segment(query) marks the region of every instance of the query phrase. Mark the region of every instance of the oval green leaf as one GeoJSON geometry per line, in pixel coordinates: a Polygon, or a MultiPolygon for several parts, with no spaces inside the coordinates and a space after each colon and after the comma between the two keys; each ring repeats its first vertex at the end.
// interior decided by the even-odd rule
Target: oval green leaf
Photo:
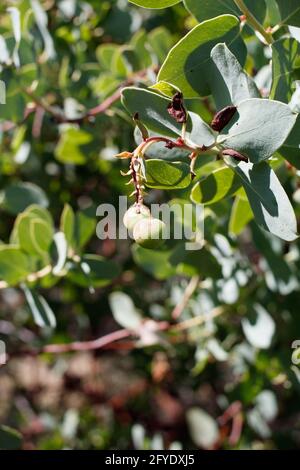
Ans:
{"type": "Polygon", "coordinates": [[[43,190],[35,184],[27,182],[26,183],[20,182],[11,185],[4,190],[4,197],[2,203],[5,209],[12,214],[16,215],[25,210],[29,205],[36,204],[44,208],[48,207],[49,202],[47,196],[43,190]]]}
{"type": "Polygon", "coordinates": [[[194,203],[205,204],[207,205],[215,203],[224,198],[233,195],[239,188],[241,184],[240,180],[234,172],[229,168],[222,168],[213,172],[207,177],[196,184],[193,188],[191,194],[191,198],[194,203]]]}
{"type": "Polygon", "coordinates": [[[235,16],[229,15],[223,15],[206,21],[205,21],[194,28],[172,48],[161,69],[158,76],[158,81],[164,81],[172,84],[180,89],[186,98],[190,98],[209,95],[212,92],[210,87],[212,62],[210,56],[211,49],[217,44],[222,42],[226,43],[233,52],[238,48],[240,52],[238,59],[243,63],[246,56],[246,52],[245,45],[236,42],[240,37],[240,25],[239,21],[235,16]]]}
{"type": "Polygon", "coordinates": [[[272,86],[270,94],[270,99],[278,100],[287,103],[289,102],[295,90],[294,82],[299,78],[300,60],[300,44],[296,39],[290,38],[284,38],[277,41],[272,44],[272,86]]]}
{"type": "Polygon", "coordinates": [[[97,255],[88,254],[83,256],[80,263],[76,264],[73,264],[68,274],[68,276],[72,282],[82,287],[92,287],[96,288],[99,287],[103,287],[111,283],[120,273],[120,269],[118,265],[114,262],[97,255]]]}
{"type": "Polygon", "coordinates": [[[261,96],[252,78],[246,74],[235,56],[228,48],[225,44],[218,44],[211,50],[211,57],[215,67],[215,73],[213,74],[212,87],[212,92],[217,109],[222,109],[229,105],[233,105],[237,106],[240,102],[249,98],[257,98],[261,96]]]}
{"type": "Polygon", "coordinates": [[[11,286],[15,285],[22,281],[27,277],[30,272],[29,261],[26,255],[22,252],[20,248],[16,246],[0,245],[0,280],[7,282],[11,286]]]}
{"type": "Polygon", "coordinates": [[[287,24],[293,26],[300,26],[300,4],[298,0],[276,0],[277,3],[279,8],[281,19],[281,24],[287,24]]]}
{"type": "Polygon", "coordinates": [[[172,6],[180,2],[182,0],[130,0],[130,3],[146,8],[155,9],[161,9],[172,6]]]}
{"type": "Polygon", "coordinates": [[[257,165],[249,163],[241,162],[238,165],[233,159],[226,157],[225,160],[234,170],[241,179],[253,212],[254,214],[256,223],[264,229],[272,233],[282,239],[288,241],[292,241],[298,238],[297,229],[297,222],[293,208],[285,191],[275,173],[267,163],[263,162],[257,165]]]}
{"type": "Polygon", "coordinates": [[[191,182],[190,170],[189,166],[185,163],[181,162],[168,162],[158,159],[153,159],[145,162],[146,170],[146,179],[145,183],[147,187],[158,189],[181,189],[185,188],[189,186],[191,182]]]}

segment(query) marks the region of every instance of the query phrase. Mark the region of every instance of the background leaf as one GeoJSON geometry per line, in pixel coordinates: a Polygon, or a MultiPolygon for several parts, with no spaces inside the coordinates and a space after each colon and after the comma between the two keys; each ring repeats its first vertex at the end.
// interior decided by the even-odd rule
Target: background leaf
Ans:
{"type": "Polygon", "coordinates": [[[275,322],[266,310],[260,305],[255,305],[253,314],[251,319],[245,318],[242,321],[242,325],[244,333],[246,337],[250,344],[257,348],[262,349],[267,349],[270,347],[275,331],[275,322]]]}
{"type": "Polygon", "coordinates": [[[53,239],[56,248],[57,254],[57,258],[56,263],[53,267],[52,272],[54,276],[56,276],[60,274],[64,267],[67,259],[68,251],[68,245],[65,234],[62,232],[58,232],[54,234],[53,239]]]}
{"type": "Polygon", "coordinates": [[[85,148],[92,140],[92,136],[85,131],[77,129],[70,127],[63,131],[58,144],[55,150],[55,155],[57,159],[61,162],[66,163],[72,163],[77,165],[81,165],[86,163],[86,157],[85,148]]]}
{"type": "Polygon", "coordinates": [[[19,247],[15,246],[0,245],[0,279],[5,281],[10,285],[15,285],[26,278],[30,271],[29,265],[29,261],[25,254],[21,251],[19,247]]]}
{"type": "Polygon", "coordinates": [[[24,183],[20,181],[19,183],[13,184],[7,187],[4,191],[3,196],[2,203],[5,209],[9,212],[15,215],[25,210],[29,206],[33,204],[37,204],[42,207],[48,207],[49,203],[47,196],[41,188],[34,184],[29,182],[24,183]]]}
{"type": "Polygon", "coordinates": [[[125,328],[132,330],[137,330],[140,326],[142,321],[142,317],[135,307],[133,301],[129,296],[122,292],[113,292],[109,298],[109,302],[114,318],[118,324],[125,328]]]}
{"type": "Polygon", "coordinates": [[[205,411],[197,407],[193,407],[188,410],[186,417],[189,430],[191,437],[193,441],[198,447],[206,449],[212,448],[217,441],[219,437],[219,433],[217,424],[215,420],[205,411]]]}
{"type": "Polygon", "coordinates": [[[136,264],[149,274],[155,278],[161,280],[167,279],[171,276],[176,274],[176,270],[170,263],[169,259],[170,255],[170,251],[158,251],[145,249],[140,246],[136,244],[132,249],[134,259],[136,264]]]}
{"type": "Polygon", "coordinates": [[[44,298],[40,295],[39,295],[34,291],[23,285],[23,290],[28,304],[32,313],[36,325],[42,328],[46,327],[55,328],[56,326],[56,319],[54,314],[52,310],[44,298]]]}
{"type": "Polygon", "coordinates": [[[77,212],[75,217],[74,234],[77,248],[82,249],[90,239],[95,232],[96,224],[95,216],[96,212],[96,208],[92,205],[92,206],[88,207],[77,212]]]}
{"type": "Polygon", "coordinates": [[[49,221],[44,215],[41,208],[35,211],[34,206],[30,206],[27,210],[21,213],[16,220],[14,230],[15,241],[19,243],[21,248],[27,253],[30,254],[43,257],[48,253],[53,237],[53,230],[52,221],[49,221]]]}
{"type": "Polygon", "coordinates": [[[215,279],[221,277],[222,273],[221,268],[218,262],[205,246],[201,249],[194,251],[186,250],[184,243],[180,243],[173,251],[171,255],[169,260],[171,264],[175,267],[178,274],[182,274],[191,277],[195,275],[201,275],[201,277],[206,278],[210,277],[215,279]]]}
{"type": "Polygon", "coordinates": [[[282,38],[272,44],[272,74],[273,78],[270,96],[271,99],[282,101],[288,103],[290,100],[295,89],[295,85],[294,84],[295,80],[300,78],[300,46],[299,42],[292,38],[282,38]]]}
{"type": "Polygon", "coordinates": [[[275,0],[278,5],[281,17],[281,22],[282,24],[286,24],[294,26],[300,26],[300,6],[298,0],[275,0]]]}
{"type": "Polygon", "coordinates": [[[20,433],[16,430],[4,425],[0,425],[0,449],[5,450],[13,450],[20,449],[22,442],[22,437],[20,433]]]}
{"type": "Polygon", "coordinates": [[[248,201],[238,196],[237,196],[232,207],[229,224],[229,232],[234,235],[239,235],[243,230],[248,223],[252,220],[254,216],[250,205],[248,201]]]}
{"type": "Polygon", "coordinates": [[[64,234],[67,242],[70,247],[73,247],[75,242],[75,215],[73,210],[69,204],[65,204],[61,217],[60,222],[60,229],[64,234]]]}
{"type": "Polygon", "coordinates": [[[80,263],[72,265],[68,274],[68,277],[76,284],[83,287],[92,287],[96,288],[105,286],[109,284],[119,275],[120,271],[119,266],[114,262],[97,255],[91,255],[87,254],[82,257],[80,263]],[[80,267],[82,263],[84,266],[80,267]]]}

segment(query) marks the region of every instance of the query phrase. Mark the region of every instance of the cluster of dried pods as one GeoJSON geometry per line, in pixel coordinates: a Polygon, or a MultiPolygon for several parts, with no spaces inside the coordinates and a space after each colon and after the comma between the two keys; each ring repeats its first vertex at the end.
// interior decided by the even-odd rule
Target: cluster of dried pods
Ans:
{"type": "MultiPolygon", "coordinates": [[[[214,144],[212,148],[203,146],[197,147],[193,147],[185,140],[186,129],[188,118],[188,113],[184,105],[183,96],[181,92],[176,92],[167,108],[168,113],[177,121],[175,122],[182,124],[182,130],[181,137],[174,141],[168,138],[158,136],[150,137],[146,128],[140,120],[137,112],[133,117],[135,124],[139,129],[143,140],[133,152],[125,151],[115,156],[124,159],[130,159],[130,166],[128,172],[120,172],[124,176],[130,176],[129,184],[134,185],[134,190],[130,196],[135,196],[135,203],[128,210],[125,214],[123,222],[137,243],[144,247],[149,249],[156,248],[161,244],[165,228],[164,222],[152,217],[150,211],[144,204],[145,187],[144,183],[146,176],[144,161],[147,151],[153,143],[163,142],[167,148],[171,149],[176,148],[181,148],[190,152],[190,166],[191,180],[196,176],[195,171],[194,172],[196,160],[199,154],[216,148],[214,144]]],[[[220,133],[231,121],[237,111],[236,106],[227,106],[216,114],[211,123],[211,128],[215,131],[220,133]]],[[[233,149],[224,149],[218,148],[217,155],[219,159],[225,156],[229,156],[238,161],[248,162],[248,158],[233,149]]]]}

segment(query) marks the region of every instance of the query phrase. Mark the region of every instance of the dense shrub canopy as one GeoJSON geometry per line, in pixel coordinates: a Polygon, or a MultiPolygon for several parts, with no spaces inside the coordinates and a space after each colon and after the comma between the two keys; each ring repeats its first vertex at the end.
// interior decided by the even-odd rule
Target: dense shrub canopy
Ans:
{"type": "Polygon", "coordinates": [[[7,360],[0,370],[0,448],[49,449],[147,449],[151,448],[258,449],[299,448],[300,321],[299,317],[300,257],[297,222],[299,216],[300,124],[300,9],[298,0],[131,0],[59,0],[2,0],[0,8],[0,185],[0,355],[6,348],[7,360]],[[124,219],[134,238],[112,236],[105,211],[110,204],[117,208],[116,221],[123,222],[118,212],[121,196],[129,198],[130,211],[124,219]],[[160,239],[167,226],[146,209],[155,203],[173,209],[174,226],[192,233],[192,237],[160,239]],[[188,207],[190,217],[183,217],[183,207],[188,207]],[[150,232],[159,239],[149,240],[150,232]]]}

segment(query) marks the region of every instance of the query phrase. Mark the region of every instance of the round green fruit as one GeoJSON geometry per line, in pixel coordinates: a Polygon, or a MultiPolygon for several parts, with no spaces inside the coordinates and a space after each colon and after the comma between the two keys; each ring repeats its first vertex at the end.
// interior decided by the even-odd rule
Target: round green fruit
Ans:
{"type": "Polygon", "coordinates": [[[133,238],[135,239],[136,243],[145,248],[154,249],[160,246],[164,241],[162,238],[164,230],[166,228],[166,224],[158,219],[152,218],[144,218],[137,223],[134,228],[133,233],[133,238]]]}
{"type": "Polygon", "coordinates": [[[128,230],[131,233],[133,233],[134,228],[137,223],[142,220],[146,218],[150,218],[151,214],[149,208],[144,205],[140,204],[135,204],[128,209],[124,215],[123,220],[124,225],[128,230]]]}

